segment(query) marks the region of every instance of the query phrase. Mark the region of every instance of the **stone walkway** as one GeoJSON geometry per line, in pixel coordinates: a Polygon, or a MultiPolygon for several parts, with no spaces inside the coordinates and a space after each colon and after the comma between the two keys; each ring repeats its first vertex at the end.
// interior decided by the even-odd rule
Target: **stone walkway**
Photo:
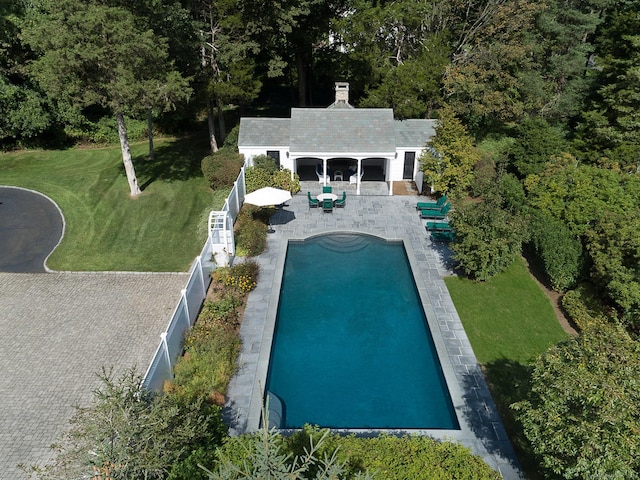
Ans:
{"type": "Polygon", "coordinates": [[[22,274],[0,273],[0,456],[0,479],[15,480],[28,477],[17,465],[43,465],[51,459],[50,445],[65,431],[74,412],[73,405],[87,405],[92,399],[92,391],[100,384],[95,374],[105,367],[113,366],[116,373],[135,365],[141,375],[145,373],[188,277],[187,273],[60,273],[22,274]]]}
{"type": "MultiPolygon", "coordinates": [[[[243,344],[239,371],[230,384],[226,413],[233,435],[256,430],[260,423],[263,389],[265,385],[287,243],[288,239],[303,239],[314,235],[332,232],[358,232],[404,241],[423,305],[448,384],[461,429],[412,431],[437,438],[457,441],[471,449],[473,453],[480,455],[507,479],[523,479],[519,465],[472,349],[442,277],[452,274],[448,246],[430,240],[415,208],[418,196],[348,195],[346,207],[326,214],[320,209],[309,209],[306,194],[308,189],[314,197],[321,190],[317,183],[304,183],[302,192],[294,197],[287,207],[277,212],[271,222],[275,232],[268,236],[266,252],[256,259],[261,267],[258,285],[249,296],[240,332],[243,344]]],[[[334,184],[334,193],[342,194],[342,186],[334,184]]]]}

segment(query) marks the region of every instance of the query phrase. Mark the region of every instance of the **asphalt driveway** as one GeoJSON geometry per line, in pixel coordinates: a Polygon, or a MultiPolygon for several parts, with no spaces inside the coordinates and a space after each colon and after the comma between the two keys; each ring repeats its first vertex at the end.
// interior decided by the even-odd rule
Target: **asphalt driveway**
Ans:
{"type": "Polygon", "coordinates": [[[0,272],[7,272],[34,273],[46,271],[45,262],[47,258],[61,240],[64,230],[64,218],[58,206],[49,198],[37,192],[15,187],[0,187],[0,272]]]}

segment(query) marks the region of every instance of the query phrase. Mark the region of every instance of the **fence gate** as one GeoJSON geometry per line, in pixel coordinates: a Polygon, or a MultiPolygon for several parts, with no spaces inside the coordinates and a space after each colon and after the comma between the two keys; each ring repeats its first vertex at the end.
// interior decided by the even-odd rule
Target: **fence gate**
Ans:
{"type": "Polygon", "coordinates": [[[233,221],[228,211],[211,211],[209,216],[208,229],[212,244],[212,250],[217,265],[222,266],[227,266],[229,262],[229,257],[235,255],[235,245],[233,229],[233,221]]]}

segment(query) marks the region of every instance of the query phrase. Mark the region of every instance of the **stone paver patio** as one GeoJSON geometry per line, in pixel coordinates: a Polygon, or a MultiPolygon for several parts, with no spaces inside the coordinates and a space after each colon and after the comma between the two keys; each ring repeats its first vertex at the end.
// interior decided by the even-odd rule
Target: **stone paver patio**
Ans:
{"type": "MultiPolygon", "coordinates": [[[[268,236],[266,252],[256,259],[261,268],[258,286],[249,296],[241,328],[243,347],[240,357],[240,367],[229,388],[226,413],[233,435],[255,430],[259,427],[263,394],[267,372],[287,243],[288,239],[303,239],[310,236],[332,232],[356,232],[374,235],[387,239],[398,239],[404,242],[422,302],[443,368],[461,428],[457,430],[436,430],[412,431],[437,438],[456,441],[470,448],[473,453],[480,455],[507,479],[521,479],[523,475],[461,322],[443,280],[444,276],[452,274],[449,253],[447,245],[431,241],[415,208],[416,196],[385,196],[384,182],[378,195],[349,195],[345,209],[336,209],[331,213],[325,213],[320,209],[308,209],[307,190],[314,196],[321,191],[317,182],[305,182],[302,189],[285,208],[276,212],[271,222],[275,231],[268,236]]],[[[334,184],[334,192],[341,195],[346,183],[334,184]]]]}

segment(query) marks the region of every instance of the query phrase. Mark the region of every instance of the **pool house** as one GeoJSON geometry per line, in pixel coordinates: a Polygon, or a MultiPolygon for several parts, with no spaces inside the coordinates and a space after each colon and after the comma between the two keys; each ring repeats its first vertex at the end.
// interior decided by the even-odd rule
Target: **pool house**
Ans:
{"type": "Polygon", "coordinates": [[[389,186],[389,194],[393,191],[393,181],[415,181],[418,170],[418,159],[435,132],[436,120],[426,119],[394,120],[393,109],[384,108],[358,109],[349,104],[349,83],[337,81],[335,102],[325,108],[292,108],[290,118],[241,117],[238,144],[239,151],[251,163],[251,159],[258,155],[267,155],[273,158],[279,166],[298,174],[301,180],[316,180],[324,185],[337,181],[343,181],[355,186],[355,193],[360,194],[362,181],[385,181],[389,186]]]}

